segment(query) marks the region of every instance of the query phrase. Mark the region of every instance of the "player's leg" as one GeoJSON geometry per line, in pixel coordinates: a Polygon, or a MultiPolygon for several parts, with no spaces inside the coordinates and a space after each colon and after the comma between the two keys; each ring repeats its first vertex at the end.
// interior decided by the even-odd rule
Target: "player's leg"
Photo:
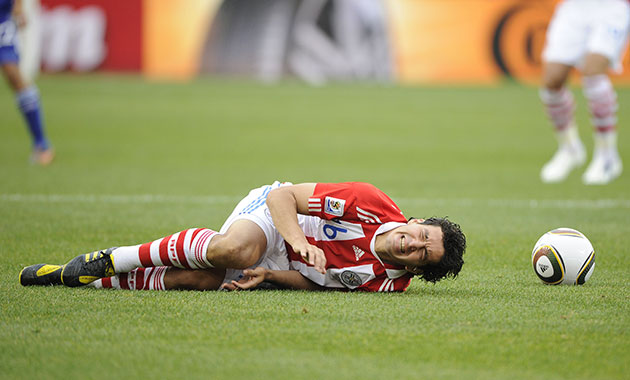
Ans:
{"type": "Polygon", "coordinates": [[[622,171],[622,163],[617,148],[617,113],[618,105],[616,92],[606,72],[608,67],[608,59],[600,55],[590,54],[586,60],[583,79],[583,92],[588,104],[594,131],[594,150],[592,160],[582,178],[585,184],[606,184],[619,176],[622,171]]]}
{"type": "Polygon", "coordinates": [[[189,270],[170,267],[154,267],[152,268],[139,268],[127,273],[122,273],[115,276],[99,279],[89,284],[88,287],[101,288],[127,289],[130,290],[218,290],[225,276],[225,270],[216,268],[210,269],[189,270]]]}
{"type": "MultiPolygon", "coordinates": [[[[136,268],[159,266],[173,266],[185,269],[214,268],[226,268],[243,269],[255,264],[261,257],[266,247],[266,238],[261,228],[251,220],[240,219],[233,222],[223,234],[207,229],[189,229],[145,244],[127,247],[111,248],[111,255],[112,267],[115,273],[126,273],[136,268]]],[[[77,261],[87,261],[81,255],[77,261]]]]}
{"type": "Polygon", "coordinates": [[[545,62],[543,72],[543,86],[540,91],[540,97],[546,112],[553,126],[555,135],[558,143],[558,148],[552,159],[545,164],[541,171],[541,178],[543,182],[553,183],[564,180],[575,167],[582,165],[585,159],[585,153],[583,145],[579,137],[576,124],[574,120],[575,107],[575,101],[572,93],[565,85],[572,69],[571,65],[553,62],[545,62]]]}
{"type": "MultiPolygon", "coordinates": [[[[185,277],[184,273],[193,273],[190,278],[198,278],[203,274],[207,274],[207,270],[195,270],[208,268],[212,266],[205,257],[211,238],[217,233],[207,229],[189,229],[145,244],[107,249],[77,256],[65,265],[36,264],[25,268],[19,274],[20,283],[25,286],[34,285],[53,285],[82,286],[101,278],[113,278],[102,283],[113,283],[123,287],[130,282],[144,284],[140,288],[144,286],[152,286],[156,289],[163,289],[164,276],[167,267],[179,267],[182,271],[171,271],[166,278],[166,289],[194,287],[189,284],[193,281],[181,282],[185,277]],[[177,280],[169,288],[169,275],[177,280]]],[[[212,273],[225,272],[221,269],[216,269],[212,273]]],[[[202,281],[201,288],[205,288],[207,281],[202,281]]],[[[224,277],[219,276],[217,288],[224,277]]]]}
{"type": "MultiPolygon", "coordinates": [[[[266,238],[261,228],[250,220],[235,220],[223,235],[208,229],[190,229],[140,245],[111,248],[77,256],[62,267],[61,274],[61,282],[65,285],[72,287],[85,285],[100,278],[110,277],[116,274],[129,273],[138,268],[169,266],[186,269],[230,268],[241,269],[247,268],[259,261],[266,248],[266,238]]],[[[21,278],[23,285],[28,277],[23,274],[21,278]]],[[[33,279],[33,286],[44,280],[33,279]]],[[[29,273],[36,269],[25,269],[24,273],[29,273]]]]}
{"type": "Polygon", "coordinates": [[[540,96],[546,112],[553,126],[558,145],[558,149],[550,161],[545,164],[541,171],[541,178],[543,182],[558,182],[564,180],[573,169],[583,163],[585,159],[584,149],[579,137],[574,119],[575,105],[573,94],[566,86],[567,80],[572,69],[579,62],[585,51],[588,30],[583,21],[585,17],[581,2],[560,2],[557,6],[547,32],[545,46],[543,52],[543,80],[540,96]]]}
{"type": "Polygon", "coordinates": [[[165,266],[171,266],[186,269],[204,269],[214,267],[206,258],[206,253],[212,239],[218,234],[214,231],[203,228],[192,228],[143,244],[131,246],[116,247],[77,256],[64,265],[61,278],[64,285],[73,287],[85,285],[99,278],[109,277],[119,273],[127,273],[137,268],[165,266]]]}
{"type": "Polygon", "coordinates": [[[591,13],[593,18],[592,31],[589,38],[586,58],[582,69],[583,75],[583,91],[587,101],[594,130],[595,147],[592,160],[582,178],[585,184],[606,184],[620,175],[622,171],[622,164],[617,149],[617,95],[607,74],[609,69],[621,72],[621,59],[628,42],[628,36],[630,32],[630,2],[620,0],[609,0],[604,2],[594,4],[591,13]]]}
{"type": "Polygon", "coordinates": [[[16,101],[21,112],[28,126],[33,144],[33,149],[32,160],[36,163],[47,165],[52,161],[54,154],[45,135],[42,117],[40,97],[36,86],[30,85],[23,80],[18,64],[19,58],[16,48],[17,30],[15,24],[11,20],[0,24],[0,69],[8,83],[16,95],[16,101]]]}
{"type": "MultiPolygon", "coordinates": [[[[78,256],[63,266],[61,273],[61,279],[64,284],[71,287],[85,285],[99,278],[108,277],[118,273],[127,273],[137,268],[161,266],[172,266],[184,269],[228,268],[243,269],[251,266],[260,260],[266,248],[266,238],[261,228],[251,220],[242,219],[233,221],[225,233],[220,234],[208,229],[190,229],[140,245],[111,248],[78,256]]],[[[31,272],[36,269],[30,269],[24,273],[31,272]]]]}
{"type": "Polygon", "coordinates": [[[267,240],[265,234],[259,225],[251,220],[245,219],[239,219],[232,223],[224,234],[219,235],[208,245],[206,258],[214,267],[238,269],[245,269],[257,263],[261,258],[267,247],[267,240]]]}
{"type": "MultiPolygon", "coordinates": [[[[267,242],[271,241],[272,251],[282,245],[282,238],[274,227],[265,205],[266,196],[272,188],[281,186],[280,182],[254,190],[237,205],[219,233],[208,229],[189,229],[140,245],[111,248],[77,256],[61,268],[61,280],[65,285],[73,287],[85,285],[99,278],[110,277],[118,273],[127,273],[137,268],[163,266],[173,266],[184,269],[194,269],[223,268],[242,269],[250,267],[259,261],[266,252],[267,242]]],[[[42,263],[24,269],[20,275],[20,280],[23,285],[42,285],[54,282],[46,272],[46,280],[39,275],[42,263]]]]}

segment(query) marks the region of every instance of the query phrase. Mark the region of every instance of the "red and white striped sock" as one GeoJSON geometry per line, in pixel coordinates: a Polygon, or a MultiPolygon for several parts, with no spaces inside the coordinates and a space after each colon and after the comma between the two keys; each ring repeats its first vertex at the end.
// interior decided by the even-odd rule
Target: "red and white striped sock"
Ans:
{"type": "Polygon", "coordinates": [[[563,131],[571,126],[573,122],[576,106],[573,94],[565,86],[559,90],[555,91],[547,88],[542,88],[539,93],[542,102],[545,108],[545,110],[556,131],[559,132],[563,131]]]}
{"type": "Polygon", "coordinates": [[[164,277],[168,267],[162,266],[149,268],[138,268],[126,273],[121,273],[115,276],[99,279],[87,285],[87,286],[97,288],[109,288],[135,290],[165,290],[164,277]]]}
{"type": "Polygon", "coordinates": [[[201,228],[194,228],[179,232],[169,236],[147,243],[135,246],[119,247],[114,250],[111,255],[116,273],[126,273],[131,271],[136,268],[166,266],[172,266],[187,269],[212,268],[213,267],[206,257],[207,248],[211,240],[217,233],[209,229],[201,228]]]}
{"type": "Polygon", "coordinates": [[[587,100],[593,126],[594,126],[597,138],[603,141],[615,140],[607,136],[616,135],[617,115],[618,105],[616,92],[608,76],[604,74],[596,75],[583,77],[583,92],[587,100]]]}

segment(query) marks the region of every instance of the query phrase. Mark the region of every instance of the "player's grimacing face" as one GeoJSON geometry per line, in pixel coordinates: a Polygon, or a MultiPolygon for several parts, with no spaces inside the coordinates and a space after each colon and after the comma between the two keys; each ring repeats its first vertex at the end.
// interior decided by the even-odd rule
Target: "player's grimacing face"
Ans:
{"type": "Polygon", "coordinates": [[[429,264],[436,264],[441,260],[445,253],[443,243],[443,232],[439,226],[421,224],[421,220],[411,219],[408,224],[395,229],[388,235],[386,248],[391,259],[397,263],[403,265],[410,267],[420,267],[429,264]]]}

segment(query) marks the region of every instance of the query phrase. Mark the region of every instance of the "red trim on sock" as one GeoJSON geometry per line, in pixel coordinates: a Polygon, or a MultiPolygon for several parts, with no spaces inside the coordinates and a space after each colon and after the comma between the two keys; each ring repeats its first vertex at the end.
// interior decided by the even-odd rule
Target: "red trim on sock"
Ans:
{"type": "Polygon", "coordinates": [[[121,289],[125,289],[129,290],[130,288],[128,281],[128,273],[122,273],[118,275],[121,289]]]}
{"type": "Polygon", "coordinates": [[[597,133],[608,133],[613,132],[616,130],[616,126],[614,125],[610,126],[597,126],[596,129],[597,133]]]}
{"type": "Polygon", "coordinates": [[[152,289],[158,290],[156,276],[161,267],[156,267],[154,271],[153,272],[149,274],[149,276],[148,280],[151,285],[149,285],[149,289],[151,289],[152,286],[152,289]]]}
{"type": "Polygon", "coordinates": [[[168,255],[168,242],[172,236],[171,234],[170,236],[163,238],[161,242],[159,244],[159,255],[163,265],[169,266],[173,266],[173,264],[170,259],[168,255]]]}
{"type": "Polygon", "coordinates": [[[191,242],[192,243],[197,235],[199,233],[205,229],[202,228],[197,228],[193,233],[190,240],[191,242]]]}
{"type": "MultiPolygon", "coordinates": [[[[136,271],[135,275],[136,283],[136,289],[138,290],[142,290],[144,289],[145,281],[145,268],[138,268],[134,271],[136,271]]],[[[149,268],[149,270],[151,269],[153,268],[149,268]]]]}
{"type": "Polygon", "coordinates": [[[112,288],[112,284],[111,277],[101,278],[101,283],[103,288],[112,288]]]}
{"type": "Polygon", "coordinates": [[[196,245],[193,249],[194,249],[196,259],[201,263],[205,265],[206,263],[206,252],[203,248],[210,237],[214,235],[217,232],[207,229],[206,229],[201,236],[200,236],[196,245]]]}
{"type": "Polygon", "coordinates": [[[150,267],[154,266],[154,264],[151,259],[150,249],[151,243],[144,243],[146,244],[142,244],[139,248],[139,259],[143,267],[150,267]]]}
{"type": "Polygon", "coordinates": [[[191,267],[188,262],[186,256],[184,249],[184,242],[186,234],[188,230],[186,230],[179,233],[178,239],[176,243],[176,252],[180,262],[186,269],[191,269],[191,267]]]}
{"type": "Polygon", "coordinates": [[[161,275],[162,277],[164,272],[165,273],[167,269],[166,267],[156,267],[151,276],[150,280],[153,285],[153,289],[156,290],[164,290],[160,281],[161,275]]]}

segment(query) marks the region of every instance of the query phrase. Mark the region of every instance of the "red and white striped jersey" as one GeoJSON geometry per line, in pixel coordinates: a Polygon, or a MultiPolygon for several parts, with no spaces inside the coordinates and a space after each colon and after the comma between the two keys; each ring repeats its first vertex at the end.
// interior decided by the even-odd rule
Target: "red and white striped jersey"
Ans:
{"type": "Polygon", "coordinates": [[[286,244],[291,268],[296,270],[312,281],[322,286],[343,289],[354,289],[373,292],[382,291],[405,291],[409,285],[413,276],[402,267],[383,263],[374,250],[375,236],[405,224],[407,220],[396,204],[385,194],[372,184],[351,182],[330,184],[318,182],[313,194],[308,200],[309,216],[299,216],[299,223],[309,243],[317,246],[324,251],[327,261],[325,274],[321,274],[294,252],[289,244],[286,244]]]}

